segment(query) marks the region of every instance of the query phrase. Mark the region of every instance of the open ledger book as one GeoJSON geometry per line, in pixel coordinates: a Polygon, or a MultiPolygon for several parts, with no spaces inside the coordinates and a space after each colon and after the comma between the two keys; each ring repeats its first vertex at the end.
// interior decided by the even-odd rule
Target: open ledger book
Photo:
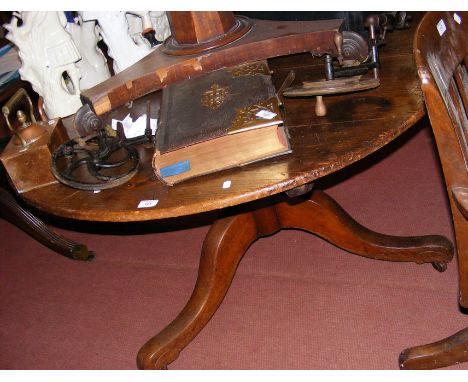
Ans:
{"type": "Polygon", "coordinates": [[[157,131],[155,153],[153,159],[153,167],[158,177],[164,182],[171,185],[193,177],[273,157],[291,152],[287,132],[282,122],[278,101],[271,78],[270,71],[265,60],[219,70],[169,86],[163,90],[160,116],[157,131]]]}

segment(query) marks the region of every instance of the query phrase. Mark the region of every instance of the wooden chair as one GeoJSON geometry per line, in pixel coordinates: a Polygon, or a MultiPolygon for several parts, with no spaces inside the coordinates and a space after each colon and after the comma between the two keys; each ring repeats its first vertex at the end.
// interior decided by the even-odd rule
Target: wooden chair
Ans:
{"type": "MultiPolygon", "coordinates": [[[[468,308],[468,121],[467,117],[468,101],[468,12],[428,12],[422,20],[415,34],[414,47],[414,54],[422,89],[441,161],[454,224],[459,270],[459,303],[462,308],[468,308]]],[[[468,361],[468,327],[463,330],[438,342],[407,349],[400,354],[400,367],[404,369],[427,369],[443,367],[468,361]]]]}

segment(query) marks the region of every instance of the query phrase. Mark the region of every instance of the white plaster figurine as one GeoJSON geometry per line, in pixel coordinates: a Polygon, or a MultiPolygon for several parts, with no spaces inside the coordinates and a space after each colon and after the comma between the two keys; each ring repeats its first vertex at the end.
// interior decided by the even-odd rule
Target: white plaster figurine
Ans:
{"type": "Polygon", "coordinates": [[[158,42],[162,42],[171,35],[168,18],[165,11],[127,11],[127,18],[132,36],[137,45],[143,45],[151,46],[147,39],[143,37],[143,32],[150,30],[154,30],[156,39],[158,42]]]}
{"type": "Polygon", "coordinates": [[[145,29],[152,26],[151,20],[149,17],[149,12],[127,12],[126,16],[129,27],[130,34],[137,45],[146,48],[150,47],[149,42],[144,38],[143,33],[145,29]],[[142,18],[140,14],[145,14],[143,15],[147,17],[142,18]],[[148,19],[150,24],[148,26],[148,19]]]}
{"type": "Polygon", "coordinates": [[[171,34],[169,22],[165,11],[150,11],[150,15],[154,29],[156,33],[156,39],[161,42],[166,40],[171,34]]]}
{"type": "Polygon", "coordinates": [[[3,26],[10,32],[5,36],[18,47],[22,66],[19,70],[22,79],[30,82],[35,92],[43,97],[45,112],[49,118],[65,117],[75,113],[81,105],[79,85],[80,73],[75,63],[80,59],[80,55],[74,44],[70,35],[64,28],[67,22],[63,12],[26,11],[20,13],[23,24],[18,27],[18,19],[15,15],[9,24],[3,26]]]}
{"type": "Polygon", "coordinates": [[[81,60],[76,64],[81,73],[80,86],[81,91],[88,89],[111,77],[105,56],[97,46],[100,37],[94,20],[83,22],[80,17],[76,17],[75,23],[67,23],[66,29],[70,34],[81,56],[81,60]]]}
{"type": "Polygon", "coordinates": [[[113,68],[115,73],[122,71],[135,63],[151,52],[150,46],[142,45],[137,45],[130,34],[128,22],[124,11],[112,11],[108,12],[94,11],[82,11],[81,14],[83,21],[93,20],[97,20],[99,25],[101,35],[108,48],[108,55],[114,59],[113,68]]]}

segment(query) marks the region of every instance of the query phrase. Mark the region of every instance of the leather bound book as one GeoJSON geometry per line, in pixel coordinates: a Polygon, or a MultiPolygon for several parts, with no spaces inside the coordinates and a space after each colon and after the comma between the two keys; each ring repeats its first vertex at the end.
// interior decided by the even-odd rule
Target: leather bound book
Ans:
{"type": "Polygon", "coordinates": [[[222,69],[168,86],[163,91],[153,164],[157,176],[164,182],[171,185],[190,178],[284,154],[291,152],[286,129],[283,125],[277,97],[266,61],[260,61],[222,69]]]}

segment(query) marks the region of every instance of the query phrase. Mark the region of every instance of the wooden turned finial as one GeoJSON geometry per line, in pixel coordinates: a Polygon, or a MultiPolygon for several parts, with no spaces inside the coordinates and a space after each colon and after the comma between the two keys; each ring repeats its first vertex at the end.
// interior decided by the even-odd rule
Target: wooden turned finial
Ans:
{"type": "Polygon", "coordinates": [[[315,114],[320,117],[322,116],[326,116],[327,115],[327,111],[326,106],[323,100],[323,96],[318,96],[320,95],[316,96],[315,114]]]}
{"type": "Polygon", "coordinates": [[[338,32],[339,33],[335,33],[334,38],[334,42],[336,46],[337,50],[337,58],[340,65],[342,65],[343,61],[343,54],[342,50],[343,42],[343,37],[342,33],[338,32]]]}

